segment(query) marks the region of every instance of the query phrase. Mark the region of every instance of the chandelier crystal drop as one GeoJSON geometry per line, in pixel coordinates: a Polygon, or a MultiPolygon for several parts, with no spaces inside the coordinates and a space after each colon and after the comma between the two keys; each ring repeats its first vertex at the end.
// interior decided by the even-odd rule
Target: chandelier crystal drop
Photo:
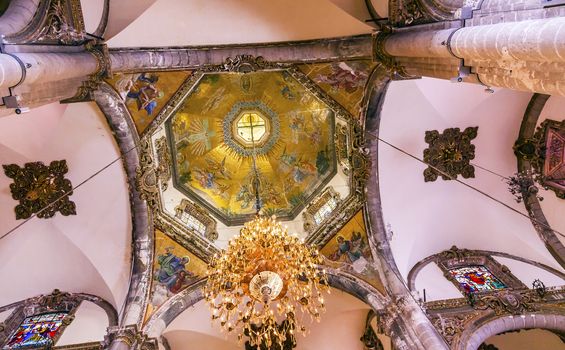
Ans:
{"type": "Polygon", "coordinates": [[[211,309],[213,322],[219,322],[223,331],[237,333],[238,340],[248,337],[251,346],[277,346],[282,349],[283,344],[289,340],[294,341],[295,332],[306,334],[305,322],[319,321],[321,313],[325,311],[323,292],[329,292],[326,272],[317,267],[323,262],[323,258],[316,248],[305,245],[298,237],[289,235],[286,229],[272,217],[259,216],[246,223],[238,235],[231,239],[227,249],[213,257],[208,266],[208,278],[204,291],[205,299],[211,309]]]}

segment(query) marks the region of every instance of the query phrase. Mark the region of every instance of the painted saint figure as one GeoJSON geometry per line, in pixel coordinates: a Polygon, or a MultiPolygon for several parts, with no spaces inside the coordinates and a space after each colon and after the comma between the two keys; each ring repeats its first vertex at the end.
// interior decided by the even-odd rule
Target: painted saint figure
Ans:
{"type": "Polygon", "coordinates": [[[186,266],[190,260],[189,256],[179,257],[172,253],[173,249],[172,247],[168,247],[165,249],[166,253],[158,256],[157,260],[159,267],[155,273],[155,277],[158,282],[166,286],[168,291],[174,294],[179,292],[182,288],[188,284],[189,279],[195,277],[195,275],[189,271],[186,270],[186,266]]]}
{"type": "Polygon", "coordinates": [[[336,240],[338,244],[337,250],[329,256],[330,260],[341,262],[348,264],[352,270],[358,273],[365,273],[372,272],[369,262],[371,259],[369,248],[361,233],[362,232],[353,232],[350,239],[348,241],[343,235],[337,235],[336,240]]]}

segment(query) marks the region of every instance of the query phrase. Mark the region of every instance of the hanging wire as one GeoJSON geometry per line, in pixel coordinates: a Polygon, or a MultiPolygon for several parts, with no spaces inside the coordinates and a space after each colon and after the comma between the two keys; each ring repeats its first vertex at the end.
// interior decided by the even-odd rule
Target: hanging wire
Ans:
{"type": "Polygon", "coordinates": [[[79,185],[74,186],[68,191],[64,193],[53,201],[38,211],[39,212],[34,213],[28,218],[11,229],[1,236],[0,235],[0,240],[6,237],[34,218],[39,214],[46,210],[55,204],[60,200],[69,195],[73,193],[73,191],[79,188],[86,183],[104,171],[117,162],[123,159],[123,157],[133,150],[140,146],[137,145],[127,150],[119,157],[115,159],[108,164],[104,166],[87,178],[78,184],[79,185]]]}
{"type": "MultiPolygon", "coordinates": [[[[384,140],[373,133],[368,132],[372,137],[394,149],[416,160],[421,163],[430,167],[441,174],[462,185],[471,189],[496,202],[514,212],[530,220],[536,224],[557,234],[565,238],[565,234],[552,228],[547,224],[539,221],[520,211],[512,207],[498,199],[479,189],[450,175],[439,169],[429,164],[422,159],[417,157],[402,149],[384,140]]],[[[43,208],[8,231],[0,237],[0,240],[6,237],[37,216],[37,215],[46,210],[59,201],[104,171],[117,162],[121,160],[130,152],[138,148],[139,144],[123,152],[121,156],[115,159],[69,190],[43,208]]],[[[259,172],[256,163],[256,151],[253,130],[253,123],[251,119],[250,127],[253,151],[252,162],[255,177],[253,181],[256,199],[255,207],[259,215],[261,208],[259,185],[259,172]]],[[[473,163],[472,165],[502,178],[506,179],[508,178],[495,172],[473,163]]]]}
{"type": "MultiPolygon", "coordinates": [[[[534,218],[512,207],[498,199],[479,189],[467,183],[460,180],[456,177],[450,175],[441,170],[434,166],[429,164],[422,159],[417,157],[402,149],[384,140],[378,136],[373,133],[368,133],[373,137],[379,141],[400,152],[428,166],[441,174],[458,183],[473,190],[494,201],[516,213],[532,221],[536,224],[545,228],[565,238],[565,234],[550,227],[548,224],[541,222],[534,218]]],[[[484,168],[479,166],[479,168],[483,169],[491,173],[501,177],[506,179],[506,177],[484,168]]]]}
{"type": "Polygon", "coordinates": [[[259,173],[257,168],[256,159],[256,151],[253,128],[254,126],[254,121],[253,114],[249,114],[250,127],[251,131],[250,130],[251,135],[252,147],[252,161],[254,174],[254,178],[252,184],[253,184],[253,188],[255,192],[255,204],[256,214],[259,215],[261,210],[260,190],[259,177],[259,173]]]}

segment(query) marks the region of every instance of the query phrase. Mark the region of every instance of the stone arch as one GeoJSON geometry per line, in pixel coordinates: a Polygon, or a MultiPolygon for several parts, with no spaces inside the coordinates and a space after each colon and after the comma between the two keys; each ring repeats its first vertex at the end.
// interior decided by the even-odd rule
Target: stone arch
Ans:
{"type": "Polygon", "coordinates": [[[552,313],[537,312],[535,313],[529,313],[518,316],[509,315],[500,317],[489,318],[485,320],[480,320],[464,331],[458,342],[454,347],[455,350],[476,350],[486,340],[490,337],[503,332],[522,329],[528,329],[537,328],[561,332],[565,331],[565,315],[552,313]]]}
{"type": "Polygon", "coordinates": [[[94,93],[95,101],[106,118],[116,140],[122,156],[122,163],[126,173],[130,191],[130,201],[132,217],[132,255],[132,273],[128,292],[125,304],[120,315],[120,325],[141,324],[144,311],[146,307],[147,299],[151,277],[151,270],[153,254],[153,225],[146,201],[141,198],[136,185],[136,170],[140,162],[139,149],[139,138],[130,115],[120,96],[107,84],[103,82],[94,93]]]}
{"type": "Polygon", "coordinates": [[[44,6],[49,1],[33,0],[12,0],[4,14],[0,18],[0,33],[7,37],[23,31],[33,20],[40,6],[44,6]]]}
{"type": "MultiPolygon", "coordinates": [[[[544,214],[539,201],[535,194],[523,192],[522,195],[524,199],[523,202],[532,222],[532,223],[540,238],[544,243],[550,253],[561,266],[565,268],[565,247],[551,227],[544,214]]],[[[524,114],[516,144],[517,145],[524,140],[531,139],[534,135],[538,120],[545,105],[550,96],[536,93],[532,97],[524,114]]],[[[521,157],[517,156],[517,172],[525,174],[532,168],[530,161],[521,157]]],[[[533,183],[532,175],[526,175],[533,183]]]]}
{"type": "MultiPolygon", "coordinates": [[[[204,299],[202,288],[206,282],[205,278],[198,281],[169,299],[154,312],[145,324],[143,331],[149,338],[159,338],[170,323],[183,312],[200,301],[204,299]]],[[[369,284],[353,276],[343,272],[332,270],[327,270],[328,278],[330,286],[345,292],[367,304],[373,309],[376,310],[383,308],[385,304],[385,298],[369,284]]]]}
{"type": "MultiPolygon", "coordinates": [[[[477,255],[496,256],[511,259],[532,265],[536,267],[546,271],[559,277],[565,280],[565,274],[547,265],[534,261],[514,255],[501,252],[480,250],[473,250],[472,252],[477,255]]],[[[409,272],[407,277],[407,281],[408,287],[411,291],[416,291],[415,284],[417,276],[422,269],[429,264],[437,261],[439,253],[427,257],[415,264],[409,272]]]]}
{"type": "Polygon", "coordinates": [[[108,326],[111,327],[118,325],[118,314],[115,308],[107,300],[95,295],[84,293],[74,293],[64,292],[56,289],[49,294],[41,295],[22,300],[0,307],[0,313],[12,310],[4,322],[0,322],[0,343],[6,341],[10,335],[22,322],[27,317],[46,313],[57,312],[67,312],[68,324],[63,319],[63,324],[53,339],[55,343],[63,333],[65,329],[74,317],[75,312],[79,309],[82,301],[87,301],[92,303],[101,308],[106,314],[108,321],[108,326]]]}

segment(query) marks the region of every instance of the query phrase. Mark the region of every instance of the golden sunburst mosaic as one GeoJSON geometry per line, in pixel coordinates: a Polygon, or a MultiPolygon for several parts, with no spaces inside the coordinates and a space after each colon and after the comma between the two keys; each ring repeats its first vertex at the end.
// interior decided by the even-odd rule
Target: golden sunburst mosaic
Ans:
{"type": "Polygon", "coordinates": [[[213,212],[227,225],[242,224],[255,214],[254,203],[255,198],[252,184],[254,177],[254,157],[259,176],[262,207],[267,214],[275,214],[282,219],[293,219],[314,194],[333,177],[336,171],[335,149],[333,137],[335,124],[333,111],[286,70],[244,73],[207,73],[202,76],[166,123],[174,159],[174,181],[175,187],[213,212]]]}

